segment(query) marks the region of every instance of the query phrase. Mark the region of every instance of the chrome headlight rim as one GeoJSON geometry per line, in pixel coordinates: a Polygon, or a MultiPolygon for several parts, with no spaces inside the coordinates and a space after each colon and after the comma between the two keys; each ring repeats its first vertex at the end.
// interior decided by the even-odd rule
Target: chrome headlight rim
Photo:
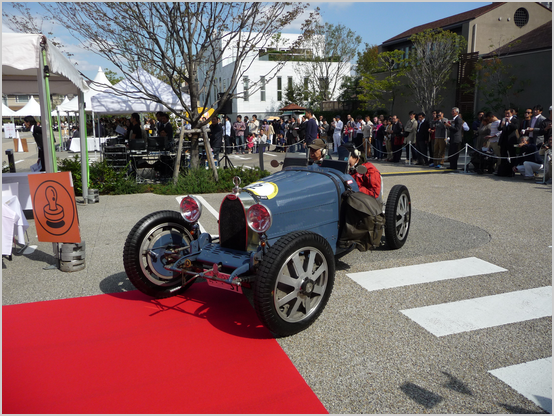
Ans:
{"type": "Polygon", "coordinates": [[[197,223],[201,216],[202,212],[202,205],[198,199],[192,195],[186,195],[181,201],[179,205],[180,207],[180,211],[181,215],[186,222],[190,224],[194,224],[197,223]],[[193,214],[187,214],[190,210],[185,208],[184,204],[193,201],[196,205],[196,210],[191,212],[193,214]]]}

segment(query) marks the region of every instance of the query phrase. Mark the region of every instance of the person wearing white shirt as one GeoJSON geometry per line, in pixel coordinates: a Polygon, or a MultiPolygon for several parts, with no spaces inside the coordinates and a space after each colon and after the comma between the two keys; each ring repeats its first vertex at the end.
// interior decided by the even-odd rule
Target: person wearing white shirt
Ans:
{"type": "Polygon", "coordinates": [[[223,128],[224,134],[225,154],[229,154],[232,153],[231,132],[231,124],[228,116],[225,116],[224,120],[224,124],[223,128]]]}
{"type": "Polygon", "coordinates": [[[337,115],[334,119],[333,124],[332,122],[334,129],[333,137],[334,149],[334,153],[338,153],[338,148],[341,144],[341,139],[342,133],[343,123],[341,120],[339,115],[337,115]]]}

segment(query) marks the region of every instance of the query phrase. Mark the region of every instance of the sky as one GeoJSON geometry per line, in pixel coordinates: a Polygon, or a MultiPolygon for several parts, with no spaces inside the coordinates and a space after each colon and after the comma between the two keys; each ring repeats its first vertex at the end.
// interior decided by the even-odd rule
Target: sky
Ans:
{"type": "MultiPolygon", "coordinates": [[[[361,37],[360,52],[366,44],[377,45],[413,27],[437,20],[490,4],[490,2],[465,2],[461,1],[423,2],[344,2],[310,2],[310,11],[319,6],[323,21],[335,24],[341,24],[348,27],[361,37]]],[[[57,38],[66,46],[66,50],[74,54],[71,60],[77,63],[77,68],[86,76],[94,78],[100,66],[104,69],[117,70],[113,64],[93,53],[84,51],[80,46],[78,41],[74,39],[64,27],[58,26],[51,26],[49,22],[44,24],[45,32],[52,31],[57,38]]],[[[297,32],[300,27],[300,22],[296,20],[286,32],[297,32]]],[[[32,11],[40,12],[41,8],[38,3],[26,3],[32,11]]],[[[2,2],[3,11],[10,13],[11,7],[9,2],[2,2]]],[[[6,24],[3,24],[3,32],[10,31],[6,24]]]]}

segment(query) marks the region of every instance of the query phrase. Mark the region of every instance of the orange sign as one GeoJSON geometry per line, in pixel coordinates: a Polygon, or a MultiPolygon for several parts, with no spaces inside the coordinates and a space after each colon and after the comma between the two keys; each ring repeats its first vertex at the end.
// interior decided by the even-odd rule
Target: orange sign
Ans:
{"type": "Polygon", "coordinates": [[[73,184],[70,172],[61,172],[38,175],[29,175],[28,177],[36,228],[39,242],[81,243],[77,209],[75,199],[73,184]]]}

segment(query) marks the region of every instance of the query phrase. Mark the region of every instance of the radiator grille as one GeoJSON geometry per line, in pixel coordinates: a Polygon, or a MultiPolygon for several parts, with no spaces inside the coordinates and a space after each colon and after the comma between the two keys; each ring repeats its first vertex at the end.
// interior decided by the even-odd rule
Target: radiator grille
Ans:
{"type": "Polygon", "coordinates": [[[248,233],[244,208],[242,203],[239,198],[233,200],[226,197],[222,203],[220,208],[219,221],[220,243],[221,247],[245,251],[247,247],[247,235],[248,233]]]}

